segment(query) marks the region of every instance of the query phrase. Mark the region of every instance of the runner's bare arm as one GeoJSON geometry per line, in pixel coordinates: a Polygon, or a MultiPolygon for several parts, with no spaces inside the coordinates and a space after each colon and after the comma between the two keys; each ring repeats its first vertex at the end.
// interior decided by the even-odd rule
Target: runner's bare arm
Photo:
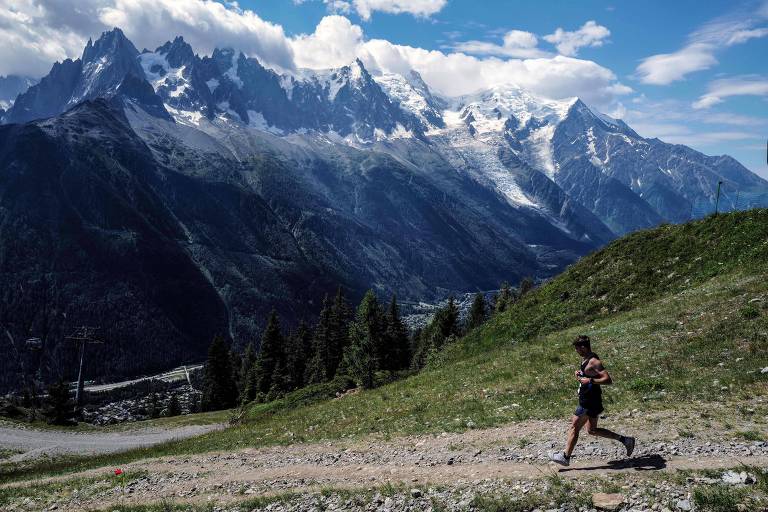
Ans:
{"type": "MultiPolygon", "coordinates": [[[[585,374],[591,377],[593,383],[601,385],[608,385],[612,384],[612,379],[610,375],[604,367],[599,359],[594,358],[589,364],[586,369],[585,374]]],[[[589,381],[588,377],[585,383],[589,381]]]]}

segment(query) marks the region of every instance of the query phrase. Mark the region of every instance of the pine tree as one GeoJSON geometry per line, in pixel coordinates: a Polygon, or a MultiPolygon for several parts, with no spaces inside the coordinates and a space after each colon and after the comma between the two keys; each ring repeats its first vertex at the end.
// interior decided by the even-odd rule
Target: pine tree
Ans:
{"type": "Polygon", "coordinates": [[[241,361],[239,372],[238,388],[241,394],[244,392],[248,375],[255,363],[256,355],[252,342],[249,342],[246,346],[241,361]]]}
{"type": "Polygon", "coordinates": [[[167,416],[170,417],[177,416],[181,414],[181,410],[177,394],[174,392],[172,392],[169,398],[167,409],[167,416]]]}
{"type": "Polygon", "coordinates": [[[55,425],[69,425],[74,423],[73,418],[74,407],[70,397],[69,386],[62,379],[58,383],[48,386],[48,395],[46,399],[44,413],[48,423],[55,425]]]}
{"type": "Polygon", "coordinates": [[[407,328],[400,318],[399,309],[395,295],[393,295],[386,315],[384,319],[385,340],[381,363],[382,368],[391,371],[398,371],[408,368],[411,356],[410,351],[410,342],[407,328]]]}
{"type": "Polygon", "coordinates": [[[259,395],[257,384],[256,368],[256,364],[254,363],[246,375],[244,387],[240,397],[241,403],[247,403],[257,399],[259,395]]]}
{"type": "Polygon", "coordinates": [[[157,393],[152,392],[149,397],[149,403],[147,409],[147,415],[153,419],[159,417],[159,409],[157,393]]]}
{"type": "Polygon", "coordinates": [[[284,341],[281,333],[279,320],[276,311],[272,310],[265,330],[262,336],[260,350],[253,369],[255,382],[256,392],[267,394],[271,390],[276,369],[281,368],[281,372],[284,368],[284,341]]]}
{"type": "Polygon", "coordinates": [[[331,379],[335,376],[345,350],[349,343],[349,328],[352,315],[352,311],[343,294],[343,289],[339,286],[330,312],[329,319],[328,356],[326,371],[328,378],[331,379]]]}
{"type": "Polygon", "coordinates": [[[363,388],[372,388],[375,383],[375,375],[379,367],[378,355],[381,349],[380,347],[383,342],[384,334],[381,329],[381,314],[378,302],[372,290],[369,290],[361,301],[356,313],[355,318],[350,325],[349,338],[350,342],[344,354],[344,362],[349,371],[352,378],[363,388]]]}
{"type": "Polygon", "coordinates": [[[207,411],[233,407],[237,401],[237,390],[232,371],[230,353],[225,340],[220,336],[216,336],[210,346],[206,363],[203,387],[203,409],[207,411]]]}
{"type": "Polygon", "coordinates": [[[309,362],[309,360],[312,356],[312,335],[306,323],[302,321],[297,329],[290,337],[286,353],[287,367],[288,373],[290,377],[290,389],[296,389],[306,386],[305,376],[309,362]]]}
{"type": "Polygon", "coordinates": [[[323,301],[323,306],[319,316],[318,322],[314,330],[312,340],[312,356],[309,361],[306,371],[305,382],[312,384],[324,382],[332,377],[328,374],[329,362],[329,350],[331,331],[331,307],[327,294],[323,301]]]}
{"type": "Polygon", "coordinates": [[[242,378],[240,372],[242,364],[242,355],[236,351],[231,349],[230,352],[230,362],[233,374],[232,375],[233,380],[235,383],[236,389],[238,393],[238,397],[241,391],[240,384],[242,378]]]}
{"type": "Polygon", "coordinates": [[[486,318],[486,302],[483,293],[477,293],[474,298],[467,321],[467,329],[470,330],[477,328],[485,322],[486,318]]]}
{"type": "Polygon", "coordinates": [[[511,289],[509,283],[503,282],[495,303],[495,313],[501,313],[505,311],[511,305],[513,301],[513,297],[511,289]]]}

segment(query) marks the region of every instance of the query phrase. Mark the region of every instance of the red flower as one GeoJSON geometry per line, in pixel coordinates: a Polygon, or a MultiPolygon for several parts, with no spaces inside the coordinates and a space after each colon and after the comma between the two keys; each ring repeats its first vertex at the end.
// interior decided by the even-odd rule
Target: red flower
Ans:
{"type": "Polygon", "coordinates": [[[122,469],[118,468],[114,470],[114,474],[117,476],[119,476],[123,474],[123,473],[122,469]]]}

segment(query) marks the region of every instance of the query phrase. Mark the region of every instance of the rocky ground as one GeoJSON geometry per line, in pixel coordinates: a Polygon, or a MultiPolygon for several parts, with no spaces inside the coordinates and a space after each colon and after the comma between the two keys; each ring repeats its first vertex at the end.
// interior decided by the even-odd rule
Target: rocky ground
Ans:
{"type": "MultiPolygon", "coordinates": [[[[528,421],[499,428],[435,435],[306,444],[163,458],[134,462],[123,467],[125,481],[115,479],[112,467],[38,482],[31,488],[22,483],[4,485],[6,494],[11,487],[14,497],[6,504],[7,510],[108,510],[118,504],[176,503],[222,511],[265,509],[277,511],[322,510],[591,510],[598,506],[605,510],[689,511],[710,500],[727,501],[728,507],[719,510],[768,510],[765,478],[760,468],[768,468],[768,441],[744,439],[736,430],[721,429],[693,414],[685,417],[667,414],[647,416],[628,415],[601,420],[607,427],[636,435],[638,443],[635,453],[627,460],[619,443],[584,435],[569,469],[547,463],[547,451],[561,448],[567,423],[563,421],[528,421]]],[[[763,428],[763,418],[732,426],[738,429],[763,428]]]]}

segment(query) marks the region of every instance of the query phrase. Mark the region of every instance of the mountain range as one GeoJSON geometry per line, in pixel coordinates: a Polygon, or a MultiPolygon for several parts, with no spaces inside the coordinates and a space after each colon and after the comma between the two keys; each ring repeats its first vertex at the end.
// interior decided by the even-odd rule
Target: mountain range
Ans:
{"type": "Polygon", "coordinates": [[[321,296],[341,284],[355,299],[367,288],[409,300],[435,300],[451,293],[495,289],[501,281],[551,277],[573,261],[630,231],[689,219],[694,204],[714,204],[718,181],[754,194],[768,194],[768,184],[728,156],[709,157],[689,148],[641,137],[624,122],[602,114],[577,98],[548,101],[511,84],[450,99],[433,92],[415,70],[402,75],[370,70],[359,60],[332,70],[274,70],[230,48],[200,57],[180,36],[152,51],[139,51],[117,28],[88,43],[79,59],[54,64],[49,74],[20,94],[2,115],[0,130],[0,285],[5,289],[0,321],[6,324],[17,354],[21,338],[43,336],[42,351],[2,362],[4,388],[12,386],[29,367],[63,368],[71,356],[64,337],[78,323],[99,324],[109,344],[96,350],[97,375],[131,375],[201,358],[213,334],[224,334],[240,345],[256,338],[271,307],[291,324],[318,311],[321,296]]]}

